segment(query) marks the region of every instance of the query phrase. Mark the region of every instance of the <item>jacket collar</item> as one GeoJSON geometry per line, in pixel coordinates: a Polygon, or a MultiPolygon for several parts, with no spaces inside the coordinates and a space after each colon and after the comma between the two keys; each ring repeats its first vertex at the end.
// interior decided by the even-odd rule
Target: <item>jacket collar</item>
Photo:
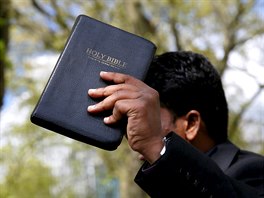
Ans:
{"type": "Polygon", "coordinates": [[[207,154],[219,167],[222,171],[226,171],[227,169],[231,164],[236,154],[239,150],[240,149],[228,140],[225,142],[217,145],[207,153],[207,154]]]}

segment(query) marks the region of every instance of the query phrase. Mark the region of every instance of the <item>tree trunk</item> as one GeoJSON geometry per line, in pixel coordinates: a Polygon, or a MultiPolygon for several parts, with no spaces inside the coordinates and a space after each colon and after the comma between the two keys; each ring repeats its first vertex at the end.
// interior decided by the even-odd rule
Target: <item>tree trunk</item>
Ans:
{"type": "Polygon", "coordinates": [[[5,89],[5,81],[4,77],[5,69],[7,66],[7,54],[9,38],[9,27],[11,3],[10,0],[6,0],[4,1],[0,1],[0,110],[3,105],[3,101],[5,89]]]}

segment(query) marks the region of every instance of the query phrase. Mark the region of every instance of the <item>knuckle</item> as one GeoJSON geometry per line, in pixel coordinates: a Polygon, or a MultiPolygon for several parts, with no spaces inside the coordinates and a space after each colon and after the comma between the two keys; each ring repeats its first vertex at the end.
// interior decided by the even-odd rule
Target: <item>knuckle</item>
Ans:
{"type": "Polygon", "coordinates": [[[103,100],[99,103],[98,102],[98,106],[103,110],[106,110],[106,102],[107,101],[103,100]]]}
{"type": "Polygon", "coordinates": [[[130,146],[132,149],[133,150],[137,152],[141,151],[140,150],[140,147],[137,140],[131,140],[130,142],[130,146]]]}
{"type": "Polygon", "coordinates": [[[116,105],[116,103],[122,99],[122,92],[119,90],[115,91],[111,96],[111,98],[114,104],[116,105]]]}
{"type": "Polygon", "coordinates": [[[132,83],[130,82],[134,80],[133,79],[132,76],[131,76],[127,74],[123,74],[123,81],[126,83],[132,83]]]}
{"type": "Polygon", "coordinates": [[[151,93],[154,97],[154,98],[159,99],[159,95],[158,91],[154,90],[156,89],[150,89],[152,90],[151,93]]]}
{"type": "Polygon", "coordinates": [[[148,101],[149,99],[150,101],[153,102],[159,101],[159,94],[156,90],[152,89],[151,93],[150,91],[149,94],[147,94],[148,101]]]}
{"type": "Polygon", "coordinates": [[[116,101],[115,104],[114,109],[115,107],[115,111],[120,112],[122,109],[122,102],[120,101],[116,101]]]}
{"type": "Polygon", "coordinates": [[[108,92],[105,88],[102,92],[103,97],[104,97],[108,96],[108,92]]]}
{"type": "Polygon", "coordinates": [[[104,100],[103,100],[100,102],[100,106],[103,111],[108,110],[111,108],[112,104],[112,102],[106,99],[104,100]]]}

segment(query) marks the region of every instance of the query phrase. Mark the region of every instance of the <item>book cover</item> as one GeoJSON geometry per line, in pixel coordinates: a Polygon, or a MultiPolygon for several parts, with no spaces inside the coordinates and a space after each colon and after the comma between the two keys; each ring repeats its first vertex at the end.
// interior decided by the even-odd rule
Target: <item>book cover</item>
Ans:
{"type": "Polygon", "coordinates": [[[126,122],[111,126],[103,124],[103,118],[112,112],[107,112],[97,115],[90,115],[87,111],[87,107],[98,102],[88,96],[87,91],[91,88],[105,87],[107,84],[101,80],[99,75],[100,71],[110,71],[128,74],[142,80],[145,78],[149,66],[155,53],[156,47],[151,41],[113,26],[84,15],[79,15],[76,19],[70,35],[43,91],[30,117],[32,123],[52,131],[68,137],[97,147],[106,150],[115,150],[121,143],[126,126],[126,122]]]}

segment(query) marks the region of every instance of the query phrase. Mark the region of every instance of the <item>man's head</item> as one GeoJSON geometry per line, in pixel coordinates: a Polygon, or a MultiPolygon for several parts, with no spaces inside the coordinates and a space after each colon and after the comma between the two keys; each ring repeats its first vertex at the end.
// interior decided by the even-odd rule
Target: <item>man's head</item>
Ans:
{"type": "Polygon", "coordinates": [[[214,142],[219,143],[225,141],[227,137],[228,109],[224,91],[222,85],[221,79],[217,71],[205,57],[196,53],[186,51],[168,52],[155,57],[151,65],[145,81],[149,86],[157,90],[160,95],[161,106],[169,110],[173,116],[173,122],[182,117],[187,115],[189,120],[200,118],[204,129],[208,135],[214,142]]]}

